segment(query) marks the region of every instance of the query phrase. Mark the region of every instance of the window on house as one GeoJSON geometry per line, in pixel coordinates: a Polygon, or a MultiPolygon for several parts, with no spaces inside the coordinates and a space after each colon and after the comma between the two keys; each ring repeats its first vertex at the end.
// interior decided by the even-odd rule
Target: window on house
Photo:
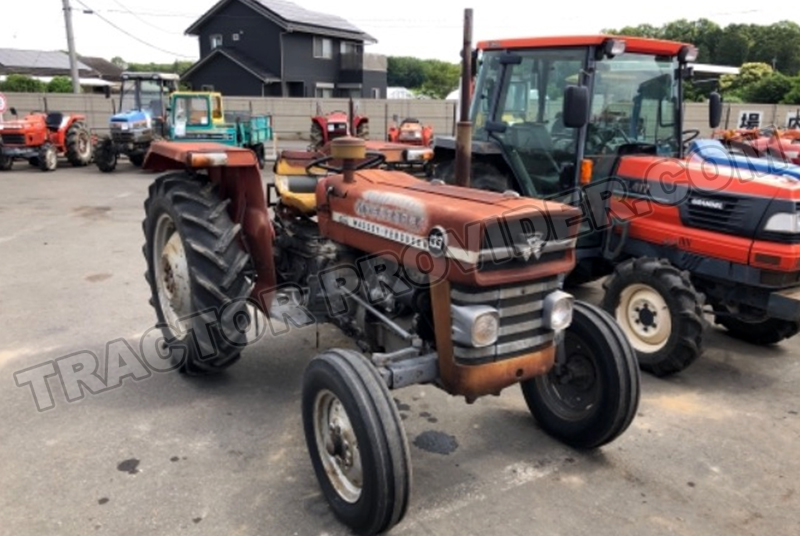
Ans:
{"type": "Polygon", "coordinates": [[[358,45],[352,42],[342,41],[340,45],[340,53],[343,55],[349,55],[356,54],[358,50],[358,45]]]}
{"type": "Polygon", "coordinates": [[[315,98],[333,98],[334,88],[332,87],[323,87],[317,86],[315,92],[315,98]]]}
{"type": "Polygon", "coordinates": [[[223,44],[223,39],[222,35],[218,34],[214,34],[210,36],[210,40],[211,48],[212,50],[222,46],[223,44]]]}
{"type": "Polygon", "coordinates": [[[380,99],[381,97],[381,92],[380,88],[372,88],[372,98],[375,99],[380,99]]]}
{"type": "Polygon", "coordinates": [[[236,33],[232,34],[232,39],[234,42],[238,42],[240,39],[240,35],[239,33],[236,33]]]}
{"type": "Polygon", "coordinates": [[[332,39],[316,36],[314,38],[314,58],[331,59],[332,57],[332,47],[333,49],[332,39]]]}

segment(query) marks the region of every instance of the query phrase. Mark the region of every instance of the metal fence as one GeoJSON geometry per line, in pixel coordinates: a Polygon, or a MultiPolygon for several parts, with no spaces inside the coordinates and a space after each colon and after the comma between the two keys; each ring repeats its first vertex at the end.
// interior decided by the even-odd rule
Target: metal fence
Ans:
{"type": "MultiPolygon", "coordinates": [[[[310,129],[310,118],[316,114],[318,103],[324,112],[348,109],[348,101],[343,99],[263,98],[225,97],[226,110],[251,110],[255,113],[271,115],[275,134],[280,140],[307,139],[310,129]]],[[[359,102],[359,114],[369,117],[372,139],[382,139],[395,113],[401,118],[412,117],[432,126],[438,135],[453,134],[457,102],[434,100],[364,100],[359,102]]],[[[69,113],[78,113],[86,115],[90,128],[100,134],[108,129],[108,120],[113,111],[112,101],[101,95],[84,95],[11,93],[7,95],[9,106],[14,106],[21,114],[36,110],[44,110],[46,97],[48,109],[69,113]]],[[[785,105],[741,104],[725,105],[723,116],[723,127],[733,129],[742,126],[753,126],[757,118],[762,127],[773,125],[785,127],[787,122],[798,115],[798,107],[785,105]]],[[[708,105],[703,103],[686,103],[685,129],[699,129],[702,136],[708,136],[712,133],[708,125],[708,105]]],[[[9,119],[10,115],[7,111],[4,118],[9,119]]]]}

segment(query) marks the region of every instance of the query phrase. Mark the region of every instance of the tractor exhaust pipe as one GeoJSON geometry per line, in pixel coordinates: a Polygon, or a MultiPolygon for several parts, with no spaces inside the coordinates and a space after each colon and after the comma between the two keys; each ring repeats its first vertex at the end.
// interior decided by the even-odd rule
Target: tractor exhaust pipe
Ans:
{"type": "Polygon", "coordinates": [[[470,187],[472,140],[472,124],[469,117],[471,101],[472,61],[473,17],[473,11],[470,7],[464,11],[464,30],[462,56],[462,64],[460,98],[460,111],[456,134],[456,144],[455,167],[456,185],[464,187],[470,187]]]}

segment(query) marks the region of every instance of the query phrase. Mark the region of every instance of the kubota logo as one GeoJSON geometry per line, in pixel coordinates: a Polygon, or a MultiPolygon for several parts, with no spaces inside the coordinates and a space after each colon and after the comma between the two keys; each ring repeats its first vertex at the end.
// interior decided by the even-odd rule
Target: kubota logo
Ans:
{"type": "Polygon", "coordinates": [[[698,198],[690,198],[690,205],[694,206],[713,209],[716,210],[725,210],[725,204],[721,201],[717,201],[708,199],[698,198]]]}

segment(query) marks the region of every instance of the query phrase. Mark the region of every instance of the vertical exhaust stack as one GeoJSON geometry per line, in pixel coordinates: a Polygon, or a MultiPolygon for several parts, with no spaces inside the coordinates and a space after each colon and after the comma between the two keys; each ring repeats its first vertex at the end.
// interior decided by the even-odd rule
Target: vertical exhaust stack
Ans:
{"type": "Polygon", "coordinates": [[[469,117],[471,101],[472,57],[473,23],[473,11],[470,7],[464,11],[464,34],[462,54],[462,63],[459,119],[457,124],[455,170],[456,182],[457,186],[469,187],[470,183],[472,139],[472,124],[469,117]]]}

